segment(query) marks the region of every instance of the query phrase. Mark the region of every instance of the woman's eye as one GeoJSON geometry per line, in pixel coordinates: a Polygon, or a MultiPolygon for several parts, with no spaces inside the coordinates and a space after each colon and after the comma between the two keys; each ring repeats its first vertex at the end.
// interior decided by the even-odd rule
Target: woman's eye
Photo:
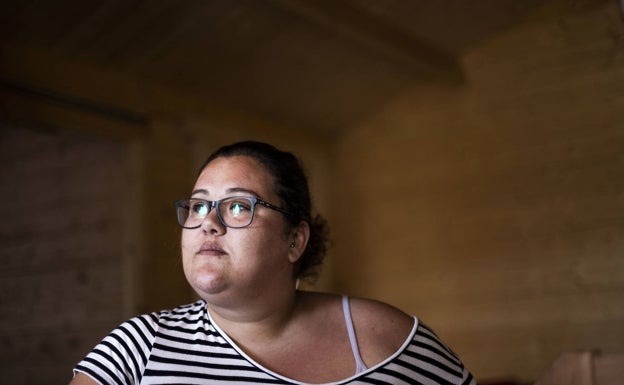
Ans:
{"type": "Polygon", "coordinates": [[[230,203],[229,208],[230,213],[235,216],[239,215],[244,212],[250,210],[250,205],[246,202],[237,201],[230,203]]]}
{"type": "Polygon", "coordinates": [[[196,202],[191,204],[191,212],[195,213],[193,214],[203,215],[207,213],[207,208],[206,204],[200,202],[196,202]]]}

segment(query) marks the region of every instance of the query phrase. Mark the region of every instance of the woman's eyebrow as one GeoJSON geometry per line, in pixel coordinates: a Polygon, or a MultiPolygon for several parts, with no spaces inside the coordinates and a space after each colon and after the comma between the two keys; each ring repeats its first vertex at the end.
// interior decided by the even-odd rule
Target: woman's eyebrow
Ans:
{"type": "Polygon", "coordinates": [[[243,193],[252,195],[258,198],[259,194],[252,190],[238,187],[233,187],[235,188],[230,188],[225,191],[228,193],[243,193]]]}
{"type": "Polygon", "coordinates": [[[194,190],[191,194],[191,196],[197,194],[201,194],[208,195],[208,190],[204,189],[198,189],[194,190]]]}
{"type": "MultiPolygon", "coordinates": [[[[231,188],[227,188],[226,193],[230,194],[237,193],[242,193],[251,195],[259,198],[259,194],[254,191],[253,190],[239,187],[235,187],[231,188]]],[[[197,189],[192,192],[191,196],[198,194],[208,195],[209,193],[207,189],[197,189]]]]}

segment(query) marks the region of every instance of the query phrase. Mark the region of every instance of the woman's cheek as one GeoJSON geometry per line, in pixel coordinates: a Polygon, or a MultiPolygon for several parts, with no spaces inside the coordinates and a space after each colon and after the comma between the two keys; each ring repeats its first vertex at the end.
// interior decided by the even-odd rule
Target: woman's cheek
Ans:
{"type": "Polygon", "coordinates": [[[186,269],[187,265],[192,258],[194,246],[193,237],[189,234],[188,230],[183,230],[181,240],[181,252],[183,265],[186,269]]]}

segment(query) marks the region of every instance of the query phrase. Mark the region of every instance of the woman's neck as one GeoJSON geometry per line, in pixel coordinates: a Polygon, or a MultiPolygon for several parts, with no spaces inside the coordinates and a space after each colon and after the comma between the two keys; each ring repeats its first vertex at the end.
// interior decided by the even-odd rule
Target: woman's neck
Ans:
{"type": "Polygon", "coordinates": [[[211,317],[217,325],[233,339],[239,341],[263,340],[268,341],[282,337],[296,317],[301,304],[301,295],[299,291],[294,290],[285,290],[275,295],[261,295],[249,301],[240,301],[229,306],[218,305],[208,302],[208,309],[211,317]]]}

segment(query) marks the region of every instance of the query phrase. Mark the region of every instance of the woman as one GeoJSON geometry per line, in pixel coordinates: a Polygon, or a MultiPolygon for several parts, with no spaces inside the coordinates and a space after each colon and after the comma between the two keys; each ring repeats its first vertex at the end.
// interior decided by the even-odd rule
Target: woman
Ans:
{"type": "Polygon", "coordinates": [[[74,369],[75,376],[71,384],[229,384],[233,383],[314,384],[330,383],[341,384],[476,384],[471,375],[452,352],[420,321],[386,304],[370,300],[296,290],[297,280],[314,274],[314,269],[322,263],[327,239],[326,223],[320,216],[312,217],[308,185],[300,163],[294,155],[260,142],[241,142],[220,149],[210,156],[202,168],[190,198],[176,202],[179,225],[183,226],[181,244],[184,273],[188,281],[201,299],[196,303],[131,319],[112,332],[74,369]]]}

